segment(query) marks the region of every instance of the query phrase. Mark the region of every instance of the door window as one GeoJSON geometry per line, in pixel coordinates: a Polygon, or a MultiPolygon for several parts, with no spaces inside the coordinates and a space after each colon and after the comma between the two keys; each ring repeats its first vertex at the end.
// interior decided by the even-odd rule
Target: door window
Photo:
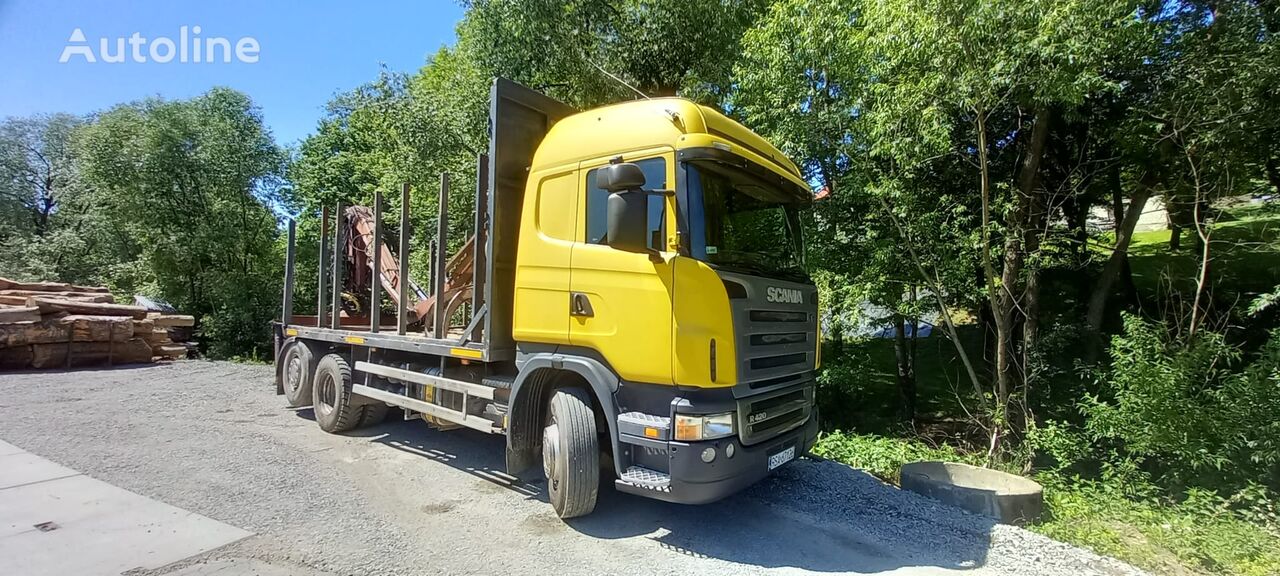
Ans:
{"type": "MultiPolygon", "coordinates": [[[[608,191],[596,186],[598,169],[592,169],[587,173],[586,180],[587,193],[586,212],[586,242],[593,244],[605,244],[607,229],[607,207],[608,191]]],[[[651,195],[648,199],[648,228],[649,248],[656,250],[665,250],[665,231],[664,224],[665,198],[660,195],[651,195]]],[[[657,157],[633,162],[641,169],[645,176],[645,190],[667,189],[665,158],[657,157]]]]}

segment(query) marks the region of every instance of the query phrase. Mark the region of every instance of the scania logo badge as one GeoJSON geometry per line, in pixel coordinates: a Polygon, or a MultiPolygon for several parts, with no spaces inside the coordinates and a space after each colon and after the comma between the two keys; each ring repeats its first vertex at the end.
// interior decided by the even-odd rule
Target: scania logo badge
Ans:
{"type": "Polygon", "coordinates": [[[803,295],[799,289],[791,289],[771,286],[766,289],[766,301],[776,303],[785,303],[798,304],[803,301],[803,295]]]}

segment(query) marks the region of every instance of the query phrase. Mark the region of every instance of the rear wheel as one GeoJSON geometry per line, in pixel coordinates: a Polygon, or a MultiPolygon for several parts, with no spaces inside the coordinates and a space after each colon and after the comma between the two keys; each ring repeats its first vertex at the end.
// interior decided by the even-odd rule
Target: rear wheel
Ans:
{"type": "Polygon", "coordinates": [[[283,359],[282,377],[284,394],[289,407],[302,407],[312,403],[312,384],[316,365],[309,346],[303,341],[293,341],[286,349],[283,359]]]}
{"type": "Polygon", "coordinates": [[[312,389],[315,418],[321,429],[331,433],[345,432],[361,426],[377,423],[386,416],[387,406],[381,403],[364,403],[359,401],[352,392],[352,383],[351,370],[347,362],[338,354],[328,354],[318,363],[312,389]]]}
{"type": "Polygon", "coordinates": [[[598,496],[600,477],[600,463],[598,439],[595,419],[589,398],[580,389],[561,389],[554,392],[549,404],[547,423],[543,432],[543,465],[548,484],[549,500],[560,518],[570,518],[588,514],[593,511],[598,496]]]}

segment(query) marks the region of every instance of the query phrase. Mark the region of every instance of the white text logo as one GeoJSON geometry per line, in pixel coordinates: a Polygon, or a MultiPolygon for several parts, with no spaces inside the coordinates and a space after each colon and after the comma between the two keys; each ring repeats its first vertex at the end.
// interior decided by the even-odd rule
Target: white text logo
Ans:
{"type": "Polygon", "coordinates": [[[802,302],[803,298],[800,289],[791,289],[776,287],[768,287],[766,291],[766,299],[768,302],[781,303],[790,303],[797,304],[802,302]]]}
{"type": "Polygon", "coordinates": [[[201,37],[201,26],[180,26],[177,39],[163,36],[148,38],[136,32],[127,37],[99,38],[96,44],[88,41],[82,29],[74,28],[59,58],[59,63],[66,63],[77,57],[88,63],[123,63],[129,61],[137,63],[153,62],[158,63],[230,63],[234,61],[251,64],[259,61],[260,44],[255,38],[246,36],[233,42],[225,37],[201,37]]]}

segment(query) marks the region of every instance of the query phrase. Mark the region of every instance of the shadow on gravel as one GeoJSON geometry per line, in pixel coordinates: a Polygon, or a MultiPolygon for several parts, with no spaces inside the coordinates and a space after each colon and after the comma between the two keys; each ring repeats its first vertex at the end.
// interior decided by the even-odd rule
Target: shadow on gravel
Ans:
{"type": "MultiPolygon", "coordinates": [[[[757,484],[720,502],[698,506],[672,504],[621,493],[612,488],[612,477],[602,478],[602,487],[594,514],[564,522],[578,533],[601,539],[645,538],[679,554],[768,568],[789,567],[822,572],[880,572],[908,567],[932,567],[963,570],[984,566],[993,522],[885,484],[863,471],[832,462],[800,459],[757,484]]],[[[504,472],[504,439],[464,429],[442,433],[414,421],[405,422],[395,418],[381,425],[348,433],[437,461],[535,500],[547,502],[543,480],[531,483],[512,478],[504,472]]],[[[310,417],[310,411],[299,412],[299,416],[310,417]]]]}

